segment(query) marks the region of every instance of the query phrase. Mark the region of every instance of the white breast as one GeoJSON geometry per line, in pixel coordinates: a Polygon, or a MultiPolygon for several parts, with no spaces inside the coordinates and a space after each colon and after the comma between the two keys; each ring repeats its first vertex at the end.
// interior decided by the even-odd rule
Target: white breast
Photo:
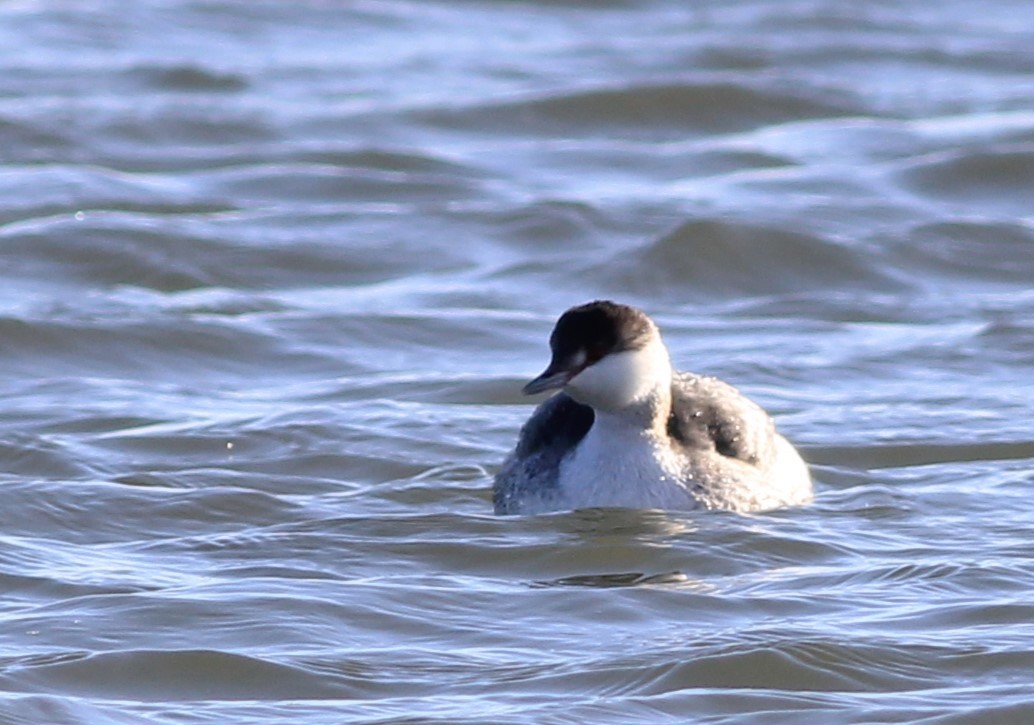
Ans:
{"type": "Polygon", "coordinates": [[[560,465],[559,486],[565,503],[571,508],[603,507],[651,508],[675,510],[696,508],[698,504],[680,479],[685,461],[654,431],[636,430],[626,425],[608,420],[608,416],[598,415],[594,425],[575,449],[560,465]]]}

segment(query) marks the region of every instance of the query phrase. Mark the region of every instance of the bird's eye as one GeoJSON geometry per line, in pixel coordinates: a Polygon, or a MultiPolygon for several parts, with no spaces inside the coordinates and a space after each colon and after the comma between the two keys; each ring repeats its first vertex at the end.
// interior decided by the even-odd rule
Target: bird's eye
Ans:
{"type": "Polygon", "coordinates": [[[592,363],[588,358],[586,350],[583,348],[579,348],[572,353],[566,360],[566,367],[572,370],[580,371],[592,363]]]}

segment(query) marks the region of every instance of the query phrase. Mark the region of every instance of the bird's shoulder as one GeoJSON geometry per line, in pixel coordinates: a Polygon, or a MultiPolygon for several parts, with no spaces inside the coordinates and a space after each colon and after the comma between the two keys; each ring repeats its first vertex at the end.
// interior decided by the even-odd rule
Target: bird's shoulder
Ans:
{"type": "Polygon", "coordinates": [[[515,453],[517,457],[528,457],[539,453],[546,449],[563,453],[572,448],[586,435],[593,423],[595,415],[591,407],[577,402],[563,391],[552,396],[538,406],[531,416],[522,427],[515,453]]]}
{"type": "Polygon", "coordinates": [[[522,513],[528,502],[551,500],[558,492],[560,463],[587,433],[591,427],[595,416],[591,407],[578,403],[561,391],[540,404],[522,427],[515,450],[507,457],[495,478],[493,489],[493,499],[496,514],[522,513]]]}
{"type": "Polygon", "coordinates": [[[722,456],[734,459],[756,466],[766,465],[774,455],[775,426],[770,416],[759,406],[730,384],[716,378],[688,373],[675,373],[672,387],[672,410],[668,423],[669,436],[687,448],[713,450],[722,456]]]}

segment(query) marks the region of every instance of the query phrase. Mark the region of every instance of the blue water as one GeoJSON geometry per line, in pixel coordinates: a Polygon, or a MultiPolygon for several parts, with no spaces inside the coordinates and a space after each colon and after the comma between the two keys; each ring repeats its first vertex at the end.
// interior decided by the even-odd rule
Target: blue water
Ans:
{"type": "Polygon", "coordinates": [[[0,722],[16,723],[435,722],[1034,722],[1034,547],[1031,530],[1034,315],[1034,30],[1026,3],[655,2],[149,2],[0,4],[0,722]],[[678,367],[726,378],[764,405],[811,463],[818,494],[812,506],[751,515],[601,509],[508,519],[492,516],[490,481],[532,408],[518,390],[547,363],[550,326],[565,307],[603,296],[639,305],[658,321],[678,367]]]}

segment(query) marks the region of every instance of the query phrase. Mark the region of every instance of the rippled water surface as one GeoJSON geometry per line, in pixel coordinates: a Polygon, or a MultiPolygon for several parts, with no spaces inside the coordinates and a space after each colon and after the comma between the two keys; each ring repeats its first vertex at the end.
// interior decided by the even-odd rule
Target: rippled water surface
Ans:
{"type": "Polygon", "coordinates": [[[1028,2],[487,2],[23,2],[0,4],[0,721],[13,723],[438,722],[1034,722],[1034,544],[1031,536],[1034,445],[1034,30],[1028,2]],[[754,515],[609,510],[499,519],[491,514],[490,481],[531,407],[518,388],[545,365],[551,321],[567,306],[602,296],[641,305],[659,321],[678,366],[727,378],[764,404],[812,464],[819,490],[813,506],[754,515]]]}

